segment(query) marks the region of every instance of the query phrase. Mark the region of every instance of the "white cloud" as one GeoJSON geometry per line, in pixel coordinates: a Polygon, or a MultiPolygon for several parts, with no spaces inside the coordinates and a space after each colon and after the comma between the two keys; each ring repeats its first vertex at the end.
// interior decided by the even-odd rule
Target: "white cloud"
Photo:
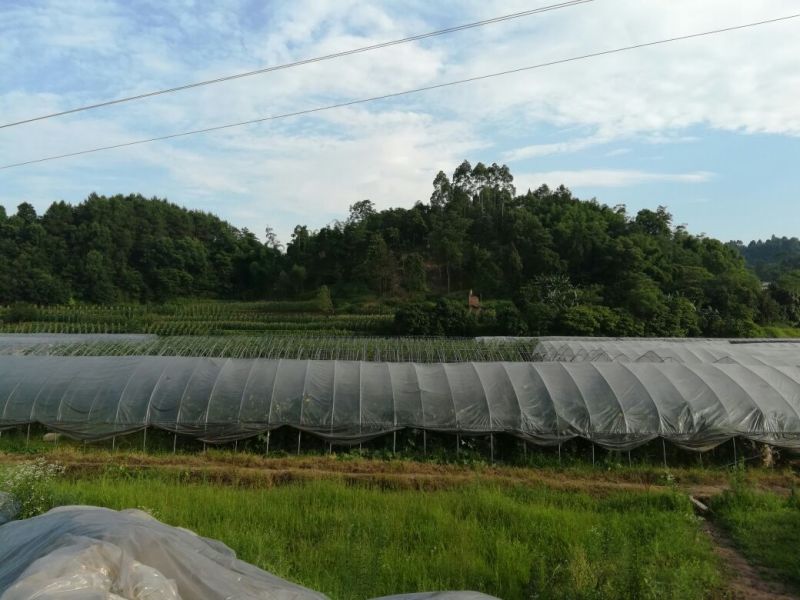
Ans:
{"type": "MultiPolygon", "coordinates": [[[[430,182],[439,168],[449,172],[464,158],[485,157],[516,162],[518,188],[546,183],[582,187],[629,186],[655,182],[696,183],[710,180],[709,172],[659,173],[634,169],[575,169],[564,155],[564,170],[534,173],[531,158],[563,155],[612,142],[686,143],[694,140],[684,130],[698,126],[730,131],[800,135],[800,86],[798,22],[788,22],[587,60],[392,100],[261,125],[0,172],[4,202],[36,197],[43,204],[65,196],[77,200],[99,185],[101,194],[138,190],[218,212],[258,232],[278,214],[283,230],[306,218],[315,227],[344,212],[353,201],[368,197],[382,206],[411,204],[430,195],[430,182]],[[524,146],[542,129],[555,130],[565,139],[524,146]],[[517,141],[505,145],[499,141],[504,136],[517,141]]],[[[71,3],[42,1],[0,6],[0,60],[0,113],[4,122],[86,103],[348,49],[527,8],[523,0],[393,4],[309,0],[273,5],[230,1],[207,13],[178,0],[137,5],[104,0],[71,3]]],[[[769,3],[721,0],[605,0],[448,36],[0,131],[0,164],[296,110],[504,70],[565,57],[796,12],[796,0],[774,0],[769,3]]],[[[616,148],[604,156],[623,156],[629,148],[616,148]]]]}
{"type": "Polygon", "coordinates": [[[503,155],[504,160],[511,162],[529,158],[533,158],[558,154],[571,153],[586,149],[590,147],[605,143],[606,140],[596,137],[585,138],[556,143],[540,144],[531,145],[514,149],[507,152],[503,155]]]}
{"type": "Polygon", "coordinates": [[[713,173],[703,171],[684,173],[664,173],[629,170],[586,169],[586,170],[541,172],[537,173],[524,173],[517,175],[515,179],[520,189],[534,189],[543,184],[553,187],[563,184],[568,187],[627,187],[649,183],[660,182],[685,183],[702,183],[710,181],[713,177],[713,173]]]}

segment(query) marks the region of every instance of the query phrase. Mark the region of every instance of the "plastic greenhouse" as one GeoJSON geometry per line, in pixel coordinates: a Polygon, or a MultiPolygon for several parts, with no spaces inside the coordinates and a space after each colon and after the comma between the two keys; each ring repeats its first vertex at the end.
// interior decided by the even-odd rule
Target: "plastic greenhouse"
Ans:
{"type": "Polygon", "coordinates": [[[705,450],[738,436],[782,447],[800,448],[800,343],[733,343],[723,340],[624,340],[545,338],[535,342],[538,362],[468,362],[434,363],[146,356],[49,356],[12,354],[0,356],[0,429],[36,423],[78,439],[97,440],[154,427],[214,444],[241,439],[286,426],[338,443],[356,443],[406,428],[466,435],[506,433],[537,444],[557,444],[579,436],[609,449],[628,450],[659,437],[688,449],[705,450]]]}

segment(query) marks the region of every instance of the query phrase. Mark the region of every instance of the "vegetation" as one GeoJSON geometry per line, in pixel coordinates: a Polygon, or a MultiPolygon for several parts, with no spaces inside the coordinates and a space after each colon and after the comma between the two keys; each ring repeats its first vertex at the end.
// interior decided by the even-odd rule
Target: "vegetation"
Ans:
{"type": "Polygon", "coordinates": [[[745,244],[739,240],[730,244],[740,252],[748,264],[762,281],[770,282],[775,281],[782,275],[787,272],[800,270],[800,239],[794,237],[790,238],[773,236],[769,239],[755,241],[745,244]]]}
{"type": "Polygon", "coordinates": [[[346,314],[322,313],[323,306],[318,299],[308,301],[239,302],[221,301],[190,301],[157,305],[124,304],[120,305],[87,305],[25,306],[26,311],[18,304],[0,310],[0,333],[144,333],[165,336],[222,336],[234,334],[248,336],[289,332],[306,334],[349,335],[384,334],[392,330],[393,314],[373,307],[354,307],[346,314]]]}
{"type": "Polygon", "coordinates": [[[56,489],[61,503],[83,503],[119,508],[145,506],[166,523],[186,527],[229,544],[246,561],[330,595],[334,599],[374,597],[382,594],[442,589],[475,589],[504,598],[705,598],[720,585],[719,572],[709,545],[698,528],[686,497],[674,492],[619,492],[600,497],[528,486],[471,485],[468,489],[428,492],[374,488],[327,481],[296,483],[263,490],[183,482],[180,475],[158,472],[147,473],[111,469],[104,476],[58,482],[56,489]]]}
{"type": "Polygon", "coordinates": [[[17,517],[22,519],[32,517],[47,511],[54,506],[56,502],[54,497],[53,484],[56,478],[63,473],[63,467],[55,463],[50,463],[42,456],[30,462],[25,463],[0,474],[0,492],[10,493],[18,504],[19,510],[17,517]]]}
{"type": "Polygon", "coordinates": [[[713,499],[712,506],[715,516],[749,560],[763,568],[768,576],[790,584],[800,591],[800,562],[797,557],[796,549],[800,543],[800,498],[795,487],[788,498],[772,492],[760,491],[738,480],[730,489],[713,499]]]}
{"type": "Polygon", "coordinates": [[[288,335],[207,337],[203,336],[181,336],[108,341],[103,339],[92,341],[60,342],[48,341],[30,345],[24,348],[12,347],[14,354],[77,356],[194,356],[250,358],[414,362],[512,361],[525,361],[535,359],[534,340],[501,340],[481,342],[473,339],[455,338],[423,338],[337,337],[294,334],[288,335]]]}
{"type": "MultiPolygon", "coordinates": [[[[164,201],[137,196],[91,197],[75,207],[59,201],[39,217],[28,203],[20,205],[15,215],[0,214],[0,302],[9,305],[3,316],[5,331],[83,331],[83,324],[96,323],[99,330],[152,332],[182,335],[215,335],[233,331],[318,330],[420,335],[527,334],[723,336],[763,335],[758,325],[797,326],[799,313],[793,277],[764,292],[758,278],[748,270],[736,247],[674,227],[664,207],[628,215],[624,209],[576,199],[566,188],[541,188],[518,195],[506,166],[462,163],[449,178],[441,171],[435,178],[430,203],[377,212],[369,199],[352,205],[348,219],[313,231],[297,225],[285,251],[268,228],[265,244],[248,230],[239,230],[209,214],[186,210],[164,201]],[[178,298],[203,298],[235,301],[272,299],[209,325],[205,316],[192,321],[168,314],[178,298]],[[67,314],[75,302],[121,307],[115,314],[94,315],[108,320],[54,320],[52,311],[67,314]],[[482,297],[482,310],[469,312],[466,305],[469,288],[482,297]],[[168,303],[163,320],[151,316],[162,309],[139,311],[141,303],[168,303]]],[[[92,307],[79,306],[78,314],[90,313],[92,307]]]]}

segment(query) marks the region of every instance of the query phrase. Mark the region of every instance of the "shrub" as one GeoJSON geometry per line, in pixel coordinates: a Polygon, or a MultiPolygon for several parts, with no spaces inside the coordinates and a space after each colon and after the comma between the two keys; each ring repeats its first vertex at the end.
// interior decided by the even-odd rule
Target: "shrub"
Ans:
{"type": "Polygon", "coordinates": [[[6,312],[4,320],[10,323],[27,322],[39,320],[39,310],[36,305],[22,302],[16,302],[9,306],[6,312]]]}
{"type": "Polygon", "coordinates": [[[49,463],[45,458],[37,458],[36,460],[18,465],[10,470],[0,483],[0,490],[11,494],[19,503],[19,518],[29,518],[47,511],[55,505],[53,485],[54,479],[64,472],[64,467],[56,463],[49,463]]]}
{"type": "Polygon", "coordinates": [[[395,312],[394,323],[395,329],[398,334],[407,335],[420,335],[422,336],[430,334],[431,325],[430,312],[428,308],[422,304],[410,304],[401,307],[395,312]]]}

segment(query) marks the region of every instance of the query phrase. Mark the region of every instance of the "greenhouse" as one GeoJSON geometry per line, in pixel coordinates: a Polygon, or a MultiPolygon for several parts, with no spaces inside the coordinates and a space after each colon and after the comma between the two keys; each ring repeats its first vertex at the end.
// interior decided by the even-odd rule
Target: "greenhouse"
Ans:
{"type": "Polygon", "coordinates": [[[736,436],[783,447],[800,448],[800,344],[734,344],[726,341],[604,340],[560,340],[561,348],[580,343],[585,350],[580,360],[559,350],[561,360],[529,361],[474,361],[435,363],[170,356],[69,356],[9,354],[0,356],[0,429],[37,424],[78,439],[98,440],[155,427],[211,444],[247,438],[286,426],[318,436],[329,442],[350,444],[406,429],[469,435],[509,434],[532,443],[550,445],[581,437],[609,449],[626,450],[660,437],[686,449],[706,450],[736,436]]]}

